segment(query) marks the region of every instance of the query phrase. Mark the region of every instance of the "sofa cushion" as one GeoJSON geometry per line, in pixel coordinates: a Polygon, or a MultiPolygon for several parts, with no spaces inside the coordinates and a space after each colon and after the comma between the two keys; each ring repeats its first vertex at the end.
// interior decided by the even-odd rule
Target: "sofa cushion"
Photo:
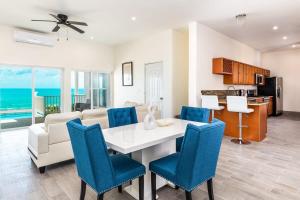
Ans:
{"type": "Polygon", "coordinates": [[[106,116],[107,114],[107,109],[105,108],[98,108],[100,109],[88,110],[84,110],[82,113],[82,120],[88,119],[101,118],[106,116]]]}
{"type": "Polygon", "coordinates": [[[45,119],[45,130],[48,131],[48,125],[51,124],[65,123],[66,122],[73,119],[80,118],[82,117],[81,112],[77,111],[75,112],[58,113],[52,114],[48,114],[45,119]]]}
{"type": "Polygon", "coordinates": [[[107,115],[104,115],[104,116],[100,118],[96,118],[86,119],[82,120],[82,124],[86,126],[90,126],[96,124],[100,124],[101,128],[104,129],[108,128],[109,127],[108,123],[108,119],[107,115]]]}

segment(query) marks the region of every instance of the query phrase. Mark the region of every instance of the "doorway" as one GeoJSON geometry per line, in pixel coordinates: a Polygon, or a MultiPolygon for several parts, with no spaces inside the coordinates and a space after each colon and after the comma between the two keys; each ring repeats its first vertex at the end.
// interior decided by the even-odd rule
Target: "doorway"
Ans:
{"type": "Polygon", "coordinates": [[[163,62],[156,62],[152,63],[149,63],[145,64],[145,98],[146,104],[151,105],[157,106],[161,113],[162,118],[164,116],[163,109],[164,98],[163,89],[163,62]]]}

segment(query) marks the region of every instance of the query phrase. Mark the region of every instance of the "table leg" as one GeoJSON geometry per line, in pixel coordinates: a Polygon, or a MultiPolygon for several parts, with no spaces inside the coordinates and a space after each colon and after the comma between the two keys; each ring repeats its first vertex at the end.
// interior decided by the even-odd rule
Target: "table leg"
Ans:
{"type": "MultiPolygon", "coordinates": [[[[160,144],[135,152],[132,153],[132,158],[138,161],[143,164],[146,168],[146,173],[144,177],[144,200],[151,200],[151,173],[149,170],[149,163],[152,161],[168,155],[176,152],[176,142],[177,141],[173,140],[160,144]]],[[[136,199],[138,199],[138,180],[134,180],[132,185],[125,187],[124,190],[136,199]]],[[[158,175],[156,181],[157,189],[158,189],[168,184],[168,182],[160,177],[158,175]]]]}

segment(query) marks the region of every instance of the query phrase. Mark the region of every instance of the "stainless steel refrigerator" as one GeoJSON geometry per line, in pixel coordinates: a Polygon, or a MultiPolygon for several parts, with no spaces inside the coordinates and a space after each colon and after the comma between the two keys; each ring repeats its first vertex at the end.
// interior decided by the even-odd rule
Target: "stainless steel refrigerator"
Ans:
{"type": "Polygon", "coordinates": [[[273,115],[277,116],[278,115],[282,114],[283,110],[283,81],[282,77],[271,77],[265,79],[265,85],[259,85],[258,88],[258,95],[261,96],[273,96],[273,115]]]}

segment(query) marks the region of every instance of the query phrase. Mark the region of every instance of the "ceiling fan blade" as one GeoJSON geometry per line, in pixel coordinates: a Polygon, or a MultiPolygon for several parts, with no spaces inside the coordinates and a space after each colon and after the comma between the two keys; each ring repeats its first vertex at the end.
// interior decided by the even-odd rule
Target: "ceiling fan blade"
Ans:
{"type": "Polygon", "coordinates": [[[59,21],[61,21],[61,19],[57,17],[57,16],[53,14],[48,14],[53,17],[59,21]]]}
{"type": "Polygon", "coordinates": [[[82,34],[83,32],[84,34],[84,31],[70,24],[64,24],[67,26],[78,32],[82,34]]]}
{"type": "Polygon", "coordinates": [[[52,31],[53,32],[57,32],[60,28],[57,24],[52,31]]]}
{"type": "Polygon", "coordinates": [[[45,22],[56,22],[58,21],[48,20],[30,20],[32,21],[45,22]]]}
{"type": "Polygon", "coordinates": [[[68,21],[69,24],[80,25],[84,26],[88,26],[88,24],[84,22],[70,21],[68,21]]]}

